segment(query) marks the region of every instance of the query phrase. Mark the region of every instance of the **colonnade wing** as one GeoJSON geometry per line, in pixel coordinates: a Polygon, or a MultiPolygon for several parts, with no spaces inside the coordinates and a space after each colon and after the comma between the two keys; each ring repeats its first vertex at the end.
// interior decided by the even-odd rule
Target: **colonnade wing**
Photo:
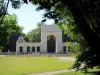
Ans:
{"type": "Polygon", "coordinates": [[[37,47],[40,47],[40,43],[35,43],[23,42],[17,42],[16,45],[16,52],[20,52],[20,47],[22,47],[23,51],[24,52],[28,52],[29,49],[29,52],[33,52],[32,49],[33,51],[33,47],[35,47],[34,53],[35,52],[37,52],[37,47]]]}

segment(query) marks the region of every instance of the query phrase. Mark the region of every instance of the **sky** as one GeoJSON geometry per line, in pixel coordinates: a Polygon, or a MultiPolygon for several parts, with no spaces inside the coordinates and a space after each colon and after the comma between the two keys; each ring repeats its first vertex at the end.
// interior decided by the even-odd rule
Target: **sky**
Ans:
{"type": "MultiPolygon", "coordinates": [[[[23,27],[24,27],[23,32],[26,34],[33,29],[37,27],[37,23],[42,21],[40,20],[43,20],[43,13],[45,12],[41,11],[36,11],[36,6],[34,6],[30,3],[28,4],[24,4],[19,8],[21,9],[13,9],[11,5],[12,4],[9,4],[8,11],[9,14],[13,14],[13,13],[17,15],[18,24],[23,27]]],[[[47,20],[46,23],[47,25],[51,25],[55,22],[52,20],[47,20]]]]}

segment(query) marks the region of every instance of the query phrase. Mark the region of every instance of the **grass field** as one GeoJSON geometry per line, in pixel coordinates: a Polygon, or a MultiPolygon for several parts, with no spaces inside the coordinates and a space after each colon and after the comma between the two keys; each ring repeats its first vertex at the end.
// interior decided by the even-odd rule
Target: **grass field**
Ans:
{"type": "Polygon", "coordinates": [[[60,61],[60,60],[56,58],[52,58],[51,56],[51,58],[47,57],[36,57],[28,56],[30,57],[24,56],[7,56],[9,57],[5,56],[4,57],[0,57],[0,75],[19,75],[23,74],[36,73],[42,72],[53,71],[66,69],[72,66],[73,62],[69,61],[71,62],[66,61],[68,62],[64,61],[60,61]]]}

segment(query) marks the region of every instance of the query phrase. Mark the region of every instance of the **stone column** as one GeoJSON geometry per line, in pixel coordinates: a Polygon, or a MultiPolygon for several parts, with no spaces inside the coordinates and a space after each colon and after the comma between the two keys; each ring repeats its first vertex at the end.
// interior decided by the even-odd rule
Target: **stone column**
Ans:
{"type": "Polygon", "coordinates": [[[63,53],[63,47],[61,43],[60,42],[56,42],[56,53],[63,53]]]}
{"type": "Polygon", "coordinates": [[[27,51],[27,45],[28,44],[24,43],[23,48],[23,52],[26,53],[27,51]]]}
{"type": "Polygon", "coordinates": [[[47,33],[45,33],[41,35],[41,39],[40,52],[43,53],[47,53],[47,33]]]}
{"type": "Polygon", "coordinates": [[[23,47],[23,52],[25,53],[26,52],[26,48],[25,44],[21,47],[23,47]]]}
{"type": "Polygon", "coordinates": [[[62,38],[60,34],[58,33],[56,36],[56,53],[63,53],[63,49],[62,42],[62,38]]]}
{"type": "Polygon", "coordinates": [[[16,43],[16,54],[20,53],[19,52],[19,48],[16,43]]]}
{"type": "Polygon", "coordinates": [[[35,46],[35,51],[37,54],[37,46],[35,46]]]}
{"type": "Polygon", "coordinates": [[[66,52],[68,52],[68,46],[66,46],[66,52]]]}

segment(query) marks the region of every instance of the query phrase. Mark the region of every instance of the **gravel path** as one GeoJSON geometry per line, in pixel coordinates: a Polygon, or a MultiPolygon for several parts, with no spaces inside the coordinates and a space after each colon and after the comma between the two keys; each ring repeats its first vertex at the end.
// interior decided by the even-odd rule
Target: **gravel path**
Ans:
{"type": "MultiPolygon", "coordinates": [[[[38,73],[34,74],[27,74],[30,75],[52,75],[60,73],[67,72],[76,71],[73,69],[68,70],[70,69],[65,69],[67,70],[62,70],[49,72],[38,73]]],[[[54,57],[63,61],[73,61],[74,63],[75,59],[76,58],[68,57],[54,57]]]]}
{"type": "MultiPolygon", "coordinates": [[[[62,60],[62,61],[73,61],[74,62],[76,59],[72,57],[58,57],[58,59],[62,60]]],[[[56,57],[57,58],[57,57],[56,57]]]]}
{"type": "Polygon", "coordinates": [[[62,70],[58,71],[46,72],[33,74],[27,74],[30,75],[52,75],[60,73],[67,72],[76,71],[73,69],[69,70],[62,70]]]}

